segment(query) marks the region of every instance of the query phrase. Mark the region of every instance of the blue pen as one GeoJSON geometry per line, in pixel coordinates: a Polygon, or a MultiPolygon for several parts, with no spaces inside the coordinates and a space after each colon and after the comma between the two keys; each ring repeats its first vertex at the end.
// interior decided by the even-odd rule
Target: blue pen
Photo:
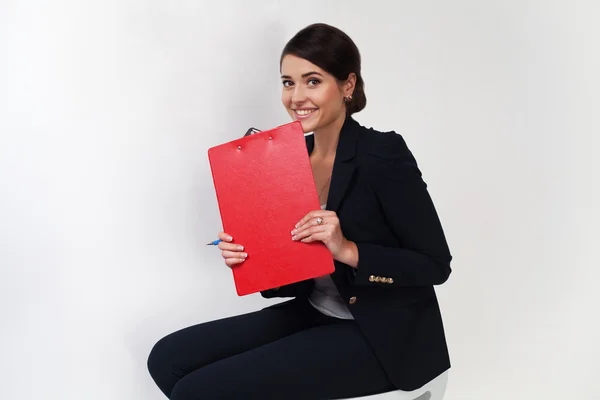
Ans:
{"type": "Polygon", "coordinates": [[[222,240],[221,239],[217,239],[217,240],[211,242],[206,245],[215,245],[215,246],[219,244],[222,240]]]}

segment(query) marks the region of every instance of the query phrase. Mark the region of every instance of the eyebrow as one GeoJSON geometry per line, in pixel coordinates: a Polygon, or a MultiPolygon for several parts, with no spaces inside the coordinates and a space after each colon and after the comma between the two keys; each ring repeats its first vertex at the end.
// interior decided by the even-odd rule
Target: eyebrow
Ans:
{"type": "MultiPolygon", "coordinates": [[[[311,75],[318,75],[322,77],[323,75],[315,71],[310,71],[312,72],[308,72],[302,75],[301,77],[304,78],[311,75]]],[[[291,76],[286,75],[282,75],[281,78],[284,79],[291,79],[291,76]]]]}

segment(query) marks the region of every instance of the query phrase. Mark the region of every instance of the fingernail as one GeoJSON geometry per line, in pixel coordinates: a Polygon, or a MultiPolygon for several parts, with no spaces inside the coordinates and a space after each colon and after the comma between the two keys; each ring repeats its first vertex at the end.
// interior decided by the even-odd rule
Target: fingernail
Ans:
{"type": "Polygon", "coordinates": [[[241,257],[245,259],[245,257],[246,259],[248,255],[247,254],[247,253],[243,253],[242,252],[241,257]]]}
{"type": "Polygon", "coordinates": [[[243,251],[244,249],[244,247],[240,245],[237,247],[238,252],[239,251],[243,251]]]}
{"type": "Polygon", "coordinates": [[[297,237],[295,236],[293,236],[292,239],[293,240],[295,241],[297,237]]]}
{"type": "Polygon", "coordinates": [[[232,241],[232,237],[231,236],[227,236],[226,240],[227,238],[227,241],[232,241]]]}
{"type": "Polygon", "coordinates": [[[296,230],[295,229],[291,231],[291,234],[294,235],[296,234],[296,230]]]}
{"type": "Polygon", "coordinates": [[[298,222],[295,226],[295,228],[298,228],[299,224],[298,222]]]}

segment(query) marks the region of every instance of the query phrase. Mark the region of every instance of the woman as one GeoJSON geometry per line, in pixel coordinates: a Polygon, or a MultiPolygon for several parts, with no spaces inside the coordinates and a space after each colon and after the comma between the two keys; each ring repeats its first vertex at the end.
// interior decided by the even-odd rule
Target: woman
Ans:
{"type": "MultiPolygon", "coordinates": [[[[149,371],[159,388],[171,399],[182,400],[203,399],[333,399],[357,397],[399,389],[413,391],[448,369],[450,365],[441,316],[433,286],[444,283],[450,274],[451,257],[441,225],[416,162],[401,136],[393,132],[384,133],[361,126],[351,116],[366,106],[359,52],[352,40],[340,30],[325,24],[314,24],[300,31],[285,45],[280,62],[282,77],[282,102],[293,119],[301,121],[304,131],[315,133],[305,136],[321,207],[307,214],[291,231],[291,240],[306,242],[322,241],[329,249],[335,262],[335,272],[329,276],[301,282],[262,292],[265,298],[290,297],[294,299],[252,313],[200,324],[170,334],[155,345],[148,360],[149,371]]],[[[234,269],[248,256],[228,233],[221,232],[219,245],[226,265],[234,269]]]]}

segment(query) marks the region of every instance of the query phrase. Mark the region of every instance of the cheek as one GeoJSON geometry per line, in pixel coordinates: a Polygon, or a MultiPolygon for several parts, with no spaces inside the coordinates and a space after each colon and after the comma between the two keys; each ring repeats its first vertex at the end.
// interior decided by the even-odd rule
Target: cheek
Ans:
{"type": "Polygon", "coordinates": [[[286,107],[290,107],[289,106],[291,103],[291,93],[290,93],[287,91],[283,91],[281,97],[282,104],[286,107]]]}
{"type": "Polygon", "coordinates": [[[335,110],[335,109],[339,108],[339,95],[338,91],[334,88],[329,88],[326,90],[321,91],[315,99],[315,102],[319,101],[318,102],[319,107],[324,108],[331,109],[335,110]]]}

